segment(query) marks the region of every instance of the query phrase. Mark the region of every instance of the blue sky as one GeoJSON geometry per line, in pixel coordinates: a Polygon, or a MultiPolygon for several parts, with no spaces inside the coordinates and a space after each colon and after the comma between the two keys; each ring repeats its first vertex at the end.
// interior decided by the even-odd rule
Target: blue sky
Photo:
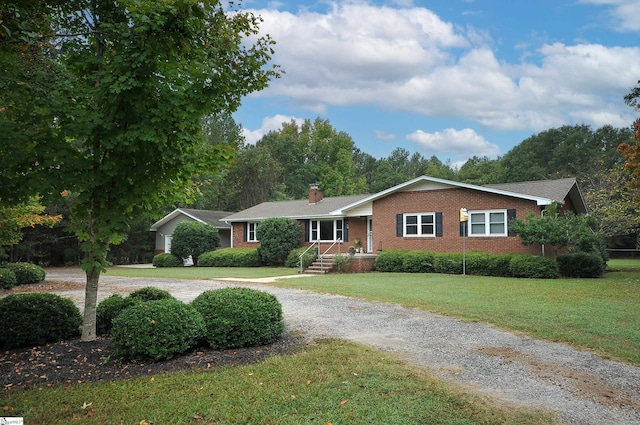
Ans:
{"type": "Polygon", "coordinates": [[[640,81],[640,0],[446,0],[332,1],[316,0],[278,1],[244,0],[243,7],[263,16],[262,30],[276,40],[274,60],[287,73],[264,90],[247,97],[233,118],[243,127],[247,143],[254,143],[269,131],[278,129],[283,121],[325,118],[336,130],[348,133],[361,150],[378,158],[385,157],[398,147],[460,165],[473,156],[496,158],[503,155],[526,138],[541,131],[567,124],[589,124],[595,129],[607,124],[628,128],[636,118],[635,112],[624,104],[623,97],[640,81]]]}

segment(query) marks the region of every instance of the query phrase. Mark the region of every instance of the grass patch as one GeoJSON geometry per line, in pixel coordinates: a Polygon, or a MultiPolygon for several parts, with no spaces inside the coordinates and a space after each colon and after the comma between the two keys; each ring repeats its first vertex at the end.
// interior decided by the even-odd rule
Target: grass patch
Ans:
{"type": "Polygon", "coordinates": [[[0,401],[4,407],[4,415],[23,416],[26,423],[71,424],[191,424],[196,423],[219,424],[243,424],[247,423],[281,425],[294,424],[410,424],[423,423],[449,425],[481,424],[559,424],[552,414],[540,411],[528,411],[507,406],[494,406],[490,401],[465,393],[461,389],[434,379],[384,353],[361,345],[335,340],[323,340],[296,355],[271,358],[262,363],[248,366],[196,370],[112,383],[75,385],[55,388],[44,388],[3,394],[0,401]]]}
{"type": "Polygon", "coordinates": [[[237,267],[190,267],[162,268],[141,268],[119,267],[109,267],[105,275],[115,276],[162,278],[191,279],[238,278],[263,278],[290,275],[298,274],[298,269],[282,267],[251,267],[247,268],[237,267]]]}

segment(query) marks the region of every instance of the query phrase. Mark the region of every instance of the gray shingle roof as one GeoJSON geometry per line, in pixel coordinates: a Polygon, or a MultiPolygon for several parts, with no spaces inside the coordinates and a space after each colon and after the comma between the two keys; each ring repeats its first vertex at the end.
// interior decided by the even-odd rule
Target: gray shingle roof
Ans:
{"type": "Polygon", "coordinates": [[[204,222],[212,225],[218,228],[230,228],[230,226],[222,220],[224,218],[232,214],[231,212],[221,211],[214,211],[206,210],[192,209],[180,208],[180,210],[187,214],[192,216],[204,222]]]}
{"type": "Polygon", "coordinates": [[[227,216],[225,220],[231,222],[235,221],[258,220],[269,218],[278,217],[297,219],[301,218],[329,216],[329,213],[352,203],[354,203],[369,196],[370,195],[355,195],[347,196],[327,197],[315,204],[309,204],[308,199],[301,200],[270,202],[265,202],[249,208],[240,212],[227,216]]]}
{"type": "Polygon", "coordinates": [[[563,178],[565,179],[532,181],[511,183],[485,185],[485,187],[533,196],[548,198],[559,203],[564,203],[568,195],[578,212],[586,212],[586,206],[575,178],[563,178]]]}

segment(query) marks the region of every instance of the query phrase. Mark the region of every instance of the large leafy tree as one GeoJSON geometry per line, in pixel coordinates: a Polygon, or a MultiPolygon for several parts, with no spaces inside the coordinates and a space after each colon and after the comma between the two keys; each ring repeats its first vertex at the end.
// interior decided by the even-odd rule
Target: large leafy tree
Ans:
{"type": "MultiPolygon", "coordinates": [[[[624,157],[625,161],[625,168],[631,173],[630,178],[628,183],[631,188],[636,189],[640,188],[640,118],[633,123],[634,133],[634,140],[619,145],[618,150],[624,157]]],[[[637,85],[632,90],[630,93],[626,95],[624,99],[627,104],[628,105],[636,109],[640,109],[640,80],[637,85]]],[[[640,198],[636,197],[635,201],[640,203],[640,198]]]]}
{"type": "MultiPolygon", "coordinates": [[[[95,316],[99,277],[105,266],[107,249],[127,232],[129,221],[141,213],[173,202],[189,193],[190,177],[203,168],[214,168],[225,163],[232,155],[226,145],[205,146],[202,140],[201,118],[208,114],[235,110],[245,94],[265,88],[270,79],[278,76],[278,70],[268,66],[273,42],[269,37],[257,35],[260,18],[216,1],[182,0],[157,1],[153,0],[69,0],[62,2],[45,0],[35,4],[47,25],[41,28],[38,48],[47,51],[37,57],[47,58],[45,75],[39,78],[21,71],[14,63],[26,61],[20,52],[7,43],[1,47],[13,53],[6,61],[12,72],[4,81],[9,91],[0,108],[3,114],[12,113],[1,123],[33,131],[22,142],[11,143],[17,156],[4,176],[17,186],[28,177],[40,187],[47,182],[51,191],[67,194],[74,230],[80,241],[86,257],[83,263],[87,278],[82,340],[95,340],[95,316]],[[42,91],[54,93],[42,101],[42,113],[34,119],[27,112],[31,97],[21,98],[24,84],[42,86],[42,91]]],[[[0,190],[0,198],[9,199],[12,191],[0,190]]]]}

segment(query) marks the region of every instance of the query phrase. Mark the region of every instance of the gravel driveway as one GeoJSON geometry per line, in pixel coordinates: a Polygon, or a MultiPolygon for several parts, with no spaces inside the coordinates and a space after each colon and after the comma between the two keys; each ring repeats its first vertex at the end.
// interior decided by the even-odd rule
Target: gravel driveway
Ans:
{"type": "MultiPolygon", "coordinates": [[[[186,280],[113,277],[107,274],[101,276],[99,300],[114,293],[125,294],[144,286],[154,286],[165,289],[182,301],[189,302],[205,290],[237,285],[252,287],[274,294],[282,304],[286,321],[290,329],[303,331],[310,337],[334,337],[364,343],[381,350],[392,352],[438,376],[465,386],[475,392],[503,402],[531,408],[546,408],[554,411],[568,424],[599,425],[603,424],[640,425],[640,368],[603,359],[587,352],[576,350],[564,344],[546,342],[499,330],[483,323],[469,323],[443,316],[390,304],[371,302],[340,296],[270,286],[263,280],[186,280]]],[[[85,277],[79,270],[53,269],[47,271],[47,281],[85,282],[85,277]]],[[[73,300],[83,309],[84,289],[74,289],[54,292],[73,300]]]]}

